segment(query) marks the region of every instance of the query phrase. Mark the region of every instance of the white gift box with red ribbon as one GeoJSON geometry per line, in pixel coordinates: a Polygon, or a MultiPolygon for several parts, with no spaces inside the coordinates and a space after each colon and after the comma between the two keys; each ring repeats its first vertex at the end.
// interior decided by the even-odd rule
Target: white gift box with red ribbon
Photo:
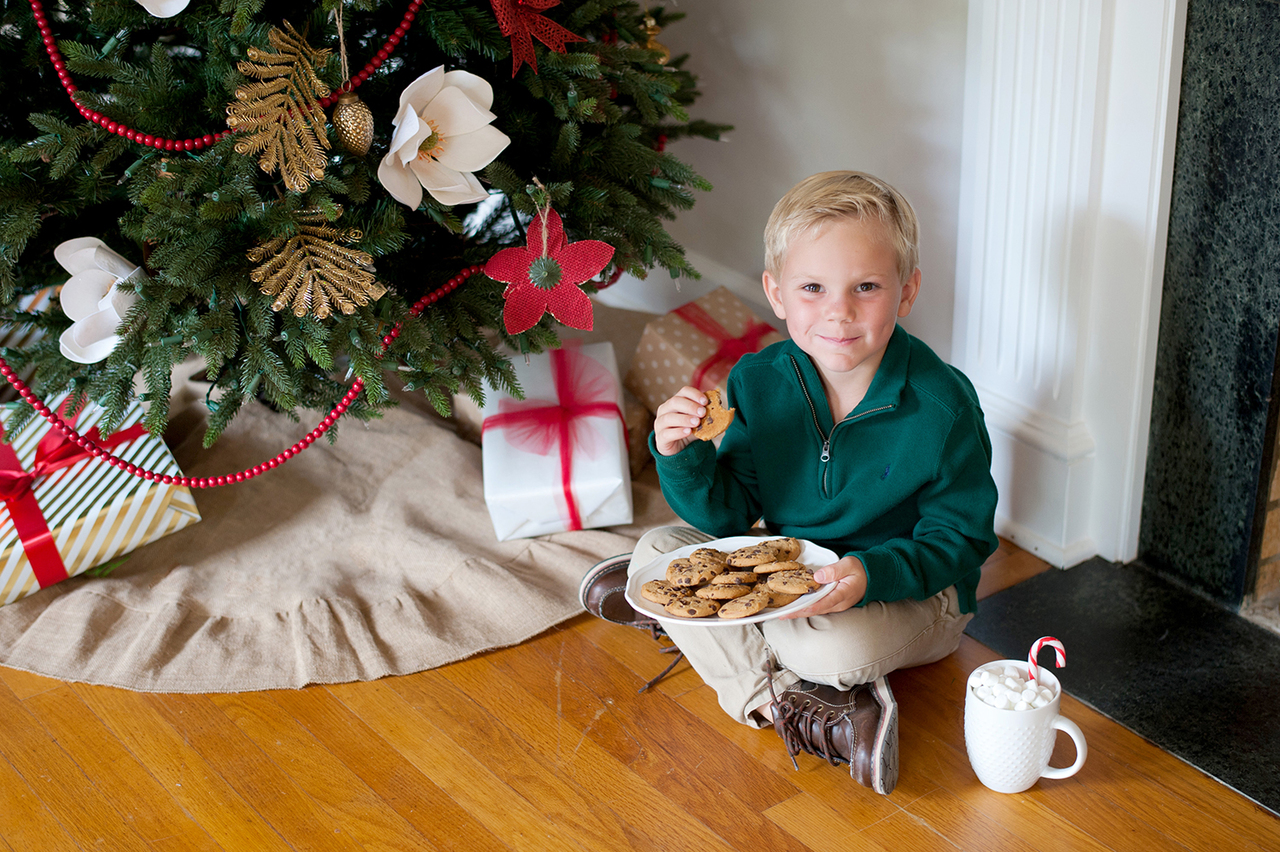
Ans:
{"type": "Polygon", "coordinates": [[[482,444],[484,494],[498,541],[633,522],[633,510],[628,452],[619,375],[611,342],[589,344],[566,344],[564,348],[511,359],[525,398],[521,401],[488,387],[483,411],[482,444]]]}

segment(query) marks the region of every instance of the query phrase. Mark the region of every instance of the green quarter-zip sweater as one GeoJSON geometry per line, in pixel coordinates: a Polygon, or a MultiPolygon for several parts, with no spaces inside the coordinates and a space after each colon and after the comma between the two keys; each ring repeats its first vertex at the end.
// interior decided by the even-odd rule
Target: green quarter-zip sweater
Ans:
{"type": "Polygon", "coordinates": [[[955,584],[962,612],[974,612],[981,565],[999,544],[992,527],[998,493],[990,473],[991,446],[975,390],[964,375],[941,360],[928,346],[897,326],[864,399],[848,416],[834,424],[819,373],[808,356],[789,339],[743,357],[729,374],[726,403],[738,410],[717,451],[710,442],[695,441],[669,458],[654,452],[663,493],[673,509],[687,524],[720,537],[743,534],[761,517],[772,533],[806,539],[842,555],[855,555],[866,568],[868,584],[863,602],[925,599],[955,584]]]}

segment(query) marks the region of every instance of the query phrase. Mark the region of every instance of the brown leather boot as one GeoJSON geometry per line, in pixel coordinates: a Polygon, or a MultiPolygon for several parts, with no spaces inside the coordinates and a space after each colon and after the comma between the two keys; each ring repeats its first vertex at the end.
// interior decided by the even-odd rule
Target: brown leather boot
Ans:
{"type": "Polygon", "coordinates": [[[772,711],[775,729],[784,742],[794,763],[796,754],[802,751],[821,757],[833,765],[849,764],[851,778],[881,794],[888,794],[894,789],[898,775],[898,740],[897,707],[886,679],[882,677],[871,683],[859,685],[848,691],[803,681],[779,695],[773,695],[772,711]]]}

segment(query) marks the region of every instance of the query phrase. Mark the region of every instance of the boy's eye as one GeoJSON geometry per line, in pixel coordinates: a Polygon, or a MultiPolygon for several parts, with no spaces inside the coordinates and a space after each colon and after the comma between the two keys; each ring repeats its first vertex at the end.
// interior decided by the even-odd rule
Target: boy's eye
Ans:
{"type": "Polygon", "coordinates": [[[861,292],[868,292],[876,289],[878,285],[874,282],[864,282],[859,284],[857,289],[861,292]]]}
{"type": "Polygon", "coordinates": [[[811,282],[802,285],[801,288],[804,292],[816,293],[821,291],[821,285],[816,283],[811,282]]]}

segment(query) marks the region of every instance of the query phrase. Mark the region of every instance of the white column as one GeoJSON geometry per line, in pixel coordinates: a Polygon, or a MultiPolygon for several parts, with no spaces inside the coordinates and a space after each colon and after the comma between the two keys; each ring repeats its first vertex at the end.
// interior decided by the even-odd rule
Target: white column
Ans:
{"type": "Polygon", "coordinates": [[[1001,493],[996,530],[1055,564],[1068,566],[1096,554],[1123,562],[1136,554],[1166,228],[1186,0],[974,0],[970,3],[953,361],[975,382],[983,403],[995,453],[993,468],[1001,493]]]}

